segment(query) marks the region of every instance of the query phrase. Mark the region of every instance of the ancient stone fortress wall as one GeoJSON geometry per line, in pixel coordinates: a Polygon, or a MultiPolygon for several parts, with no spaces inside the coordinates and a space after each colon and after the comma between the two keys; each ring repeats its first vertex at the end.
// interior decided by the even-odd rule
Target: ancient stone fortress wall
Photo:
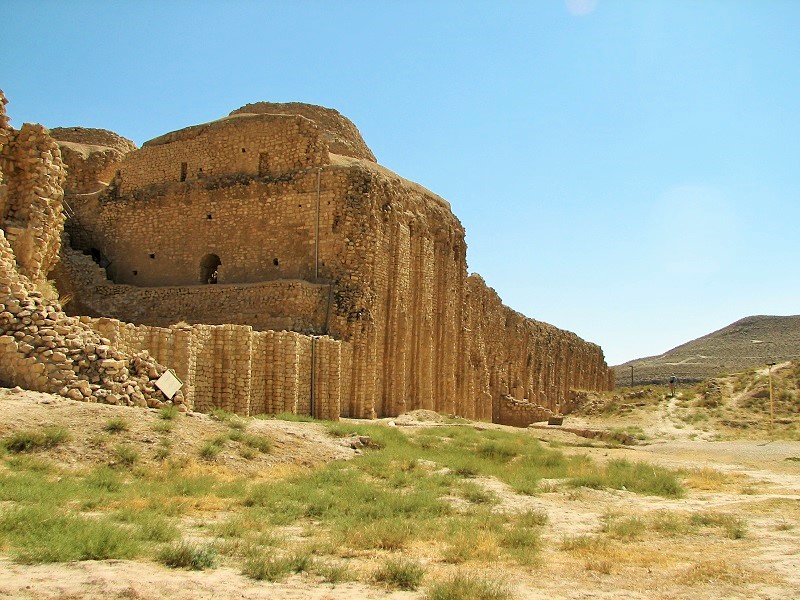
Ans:
{"type": "Polygon", "coordinates": [[[349,381],[346,375],[351,369],[351,352],[349,344],[325,336],[311,337],[288,331],[254,331],[250,326],[232,325],[205,325],[164,328],[134,325],[107,318],[90,319],[83,317],[83,321],[118,347],[132,354],[146,350],[164,364],[170,364],[184,383],[183,390],[188,404],[201,412],[219,408],[242,415],[289,413],[312,415],[322,419],[338,419],[342,402],[349,394],[349,381]]]}
{"type": "Polygon", "coordinates": [[[226,119],[168,134],[132,151],[99,133],[72,132],[60,143],[114,148],[122,156],[117,177],[99,193],[90,192],[101,178],[91,160],[72,161],[66,183],[72,208],[67,229],[73,248],[65,247],[55,274],[60,291],[74,296],[70,309],[74,314],[115,316],[141,325],[84,317],[78,321],[128,356],[145,350],[185,378],[185,404],[203,410],[217,406],[245,414],[288,411],[332,418],[390,416],[418,408],[519,425],[568,409],[572,389],[607,389],[611,384],[601,349],[571,333],[527,318],[506,307],[479,276],[467,276],[465,233],[446,200],[378,165],[353,125],[334,111],[306,105],[258,103],[244,107],[226,119]],[[329,333],[331,337],[306,336],[300,333],[329,333]],[[181,322],[206,324],[156,327],[181,322]]]}
{"type": "MultiPolygon", "coordinates": [[[[147,324],[226,320],[265,329],[274,327],[319,333],[320,307],[325,304],[325,332],[348,343],[351,368],[342,374],[350,394],[341,397],[341,415],[358,417],[391,416],[417,408],[520,425],[565,409],[571,388],[606,389],[610,384],[601,349],[572,334],[527,318],[506,307],[479,276],[467,276],[465,233],[446,200],[376,164],[353,125],[333,111],[310,106],[259,103],[241,108],[242,115],[163,136],[124,157],[118,179],[107,192],[75,202],[75,215],[68,228],[74,244],[105,265],[105,273],[84,262],[83,272],[91,275],[76,292],[76,307],[147,324]],[[286,114],[296,109],[318,123],[310,130],[324,148],[338,148],[342,155],[321,153],[306,161],[285,161],[282,173],[258,172],[250,146],[241,153],[241,128],[253,139],[261,139],[279,124],[307,122],[286,114]],[[270,296],[265,281],[283,286],[287,278],[323,282],[329,298],[310,303],[299,295],[306,287],[280,297],[270,296]],[[188,145],[202,135],[206,143],[193,164],[203,166],[203,174],[188,168],[185,181],[176,181],[175,170],[196,151],[188,145]],[[297,322],[264,320],[259,315],[272,311],[277,300],[287,309],[280,317],[301,316],[297,322]],[[244,160],[219,166],[212,177],[206,155],[244,160]],[[163,170],[151,166],[156,154],[148,149],[158,149],[159,164],[171,165],[172,181],[162,181],[163,170]],[[203,285],[209,256],[216,271],[217,286],[203,285]],[[244,288],[252,293],[251,299],[237,303],[244,288]],[[217,299],[225,300],[212,317],[217,299]],[[264,121],[251,118],[259,110],[264,121]]],[[[309,132],[283,128],[282,147],[296,150],[309,132]]]]}
{"type": "Polygon", "coordinates": [[[120,194],[127,194],[141,188],[161,184],[227,176],[268,176],[277,177],[289,172],[322,165],[327,162],[328,148],[320,136],[319,128],[313,121],[297,115],[265,115],[243,114],[228,117],[214,122],[191,127],[159,137],[144,144],[141,150],[128,156],[121,168],[120,194]]]}

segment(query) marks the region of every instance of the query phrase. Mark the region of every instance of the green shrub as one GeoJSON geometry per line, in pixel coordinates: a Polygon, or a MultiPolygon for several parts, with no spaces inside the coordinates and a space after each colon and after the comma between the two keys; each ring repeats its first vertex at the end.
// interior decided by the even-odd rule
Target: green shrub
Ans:
{"type": "Polygon", "coordinates": [[[420,564],[413,560],[397,559],[389,559],[380,566],[373,574],[373,580],[389,587],[404,590],[416,590],[420,584],[424,575],[425,569],[420,564]]]}
{"type": "Polygon", "coordinates": [[[132,467],[135,464],[139,457],[139,452],[131,446],[126,444],[119,444],[114,447],[113,454],[117,464],[123,467],[128,468],[132,467]]]}
{"type": "Polygon", "coordinates": [[[204,443],[201,447],[199,451],[200,457],[205,460],[215,460],[221,451],[223,447],[219,442],[219,440],[211,440],[204,443]]]}
{"type": "Polygon", "coordinates": [[[158,414],[160,419],[167,421],[175,420],[179,414],[180,414],[176,406],[172,405],[163,405],[159,410],[158,414]]]}
{"type": "Polygon", "coordinates": [[[124,419],[118,418],[112,418],[107,420],[104,426],[104,430],[110,433],[119,433],[125,431],[129,429],[128,423],[124,419]]]}
{"type": "Polygon", "coordinates": [[[157,555],[158,560],[167,566],[174,568],[181,568],[193,570],[203,570],[209,568],[213,568],[216,564],[217,557],[216,552],[213,548],[199,546],[182,541],[162,548],[157,555]]]}

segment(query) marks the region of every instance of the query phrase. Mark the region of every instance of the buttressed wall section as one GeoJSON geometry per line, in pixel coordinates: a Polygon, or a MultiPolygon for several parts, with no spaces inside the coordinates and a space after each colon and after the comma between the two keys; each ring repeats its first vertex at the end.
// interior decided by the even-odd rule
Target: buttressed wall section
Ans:
{"type": "MultiPolygon", "coordinates": [[[[72,248],[64,248],[58,274],[59,288],[72,293],[75,313],[111,317],[143,326],[166,326],[180,322],[250,326],[254,331],[234,337],[251,342],[222,343],[213,363],[224,380],[227,348],[240,347],[235,363],[259,370],[276,352],[258,349],[271,329],[331,336],[340,346],[336,382],[341,415],[357,417],[392,416],[417,408],[520,425],[569,409],[570,389],[609,389],[612,383],[600,348],[569,333],[509,310],[478,275],[468,276],[464,229],[444,199],[378,165],[353,124],[336,112],[311,105],[258,103],[241,108],[225,119],[167,134],[123,155],[116,178],[103,191],[66,196],[74,212],[67,223],[72,248]]],[[[270,401],[243,382],[225,402],[238,411],[270,410],[270,401]]],[[[197,407],[212,392],[192,382],[197,407]]],[[[90,179],[76,171],[68,175],[67,188],[72,177],[90,179]]],[[[295,409],[309,411],[301,401],[295,409]]],[[[298,347],[313,342],[304,337],[298,347]]]]}

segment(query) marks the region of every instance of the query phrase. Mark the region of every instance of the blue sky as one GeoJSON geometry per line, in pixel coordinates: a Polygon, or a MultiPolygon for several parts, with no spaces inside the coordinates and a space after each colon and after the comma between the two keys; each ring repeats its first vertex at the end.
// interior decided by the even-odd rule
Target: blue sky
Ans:
{"type": "Polygon", "coordinates": [[[610,364],[661,352],[751,314],[800,314],[800,33],[800,2],[771,0],[657,0],[421,1],[106,1],[56,2],[1,0],[4,25],[0,45],[0,87],[7,93],[13,126],[32,120],[50,127],[76,125],[111,129],[139,144],[168,131],[218,118],[246,103],[260,100],[308,102],[333,107],[355,122],[381,164],[447,198],[467,230],[469,269],[480,273],[513,309],[574,332],[602,346],[610,364]]]}

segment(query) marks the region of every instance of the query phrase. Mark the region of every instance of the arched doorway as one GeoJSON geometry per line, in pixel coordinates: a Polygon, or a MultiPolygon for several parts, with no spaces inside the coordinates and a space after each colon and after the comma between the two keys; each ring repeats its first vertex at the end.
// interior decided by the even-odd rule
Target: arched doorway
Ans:
{"type": "Polygon", "coordinates": [[[202,284],[216,284],[218,277],[218,268],[222,263],[218,255],[214,254],[208,254],[201,259],[200,268],[201,266],[200,280],[202,284]]]}

